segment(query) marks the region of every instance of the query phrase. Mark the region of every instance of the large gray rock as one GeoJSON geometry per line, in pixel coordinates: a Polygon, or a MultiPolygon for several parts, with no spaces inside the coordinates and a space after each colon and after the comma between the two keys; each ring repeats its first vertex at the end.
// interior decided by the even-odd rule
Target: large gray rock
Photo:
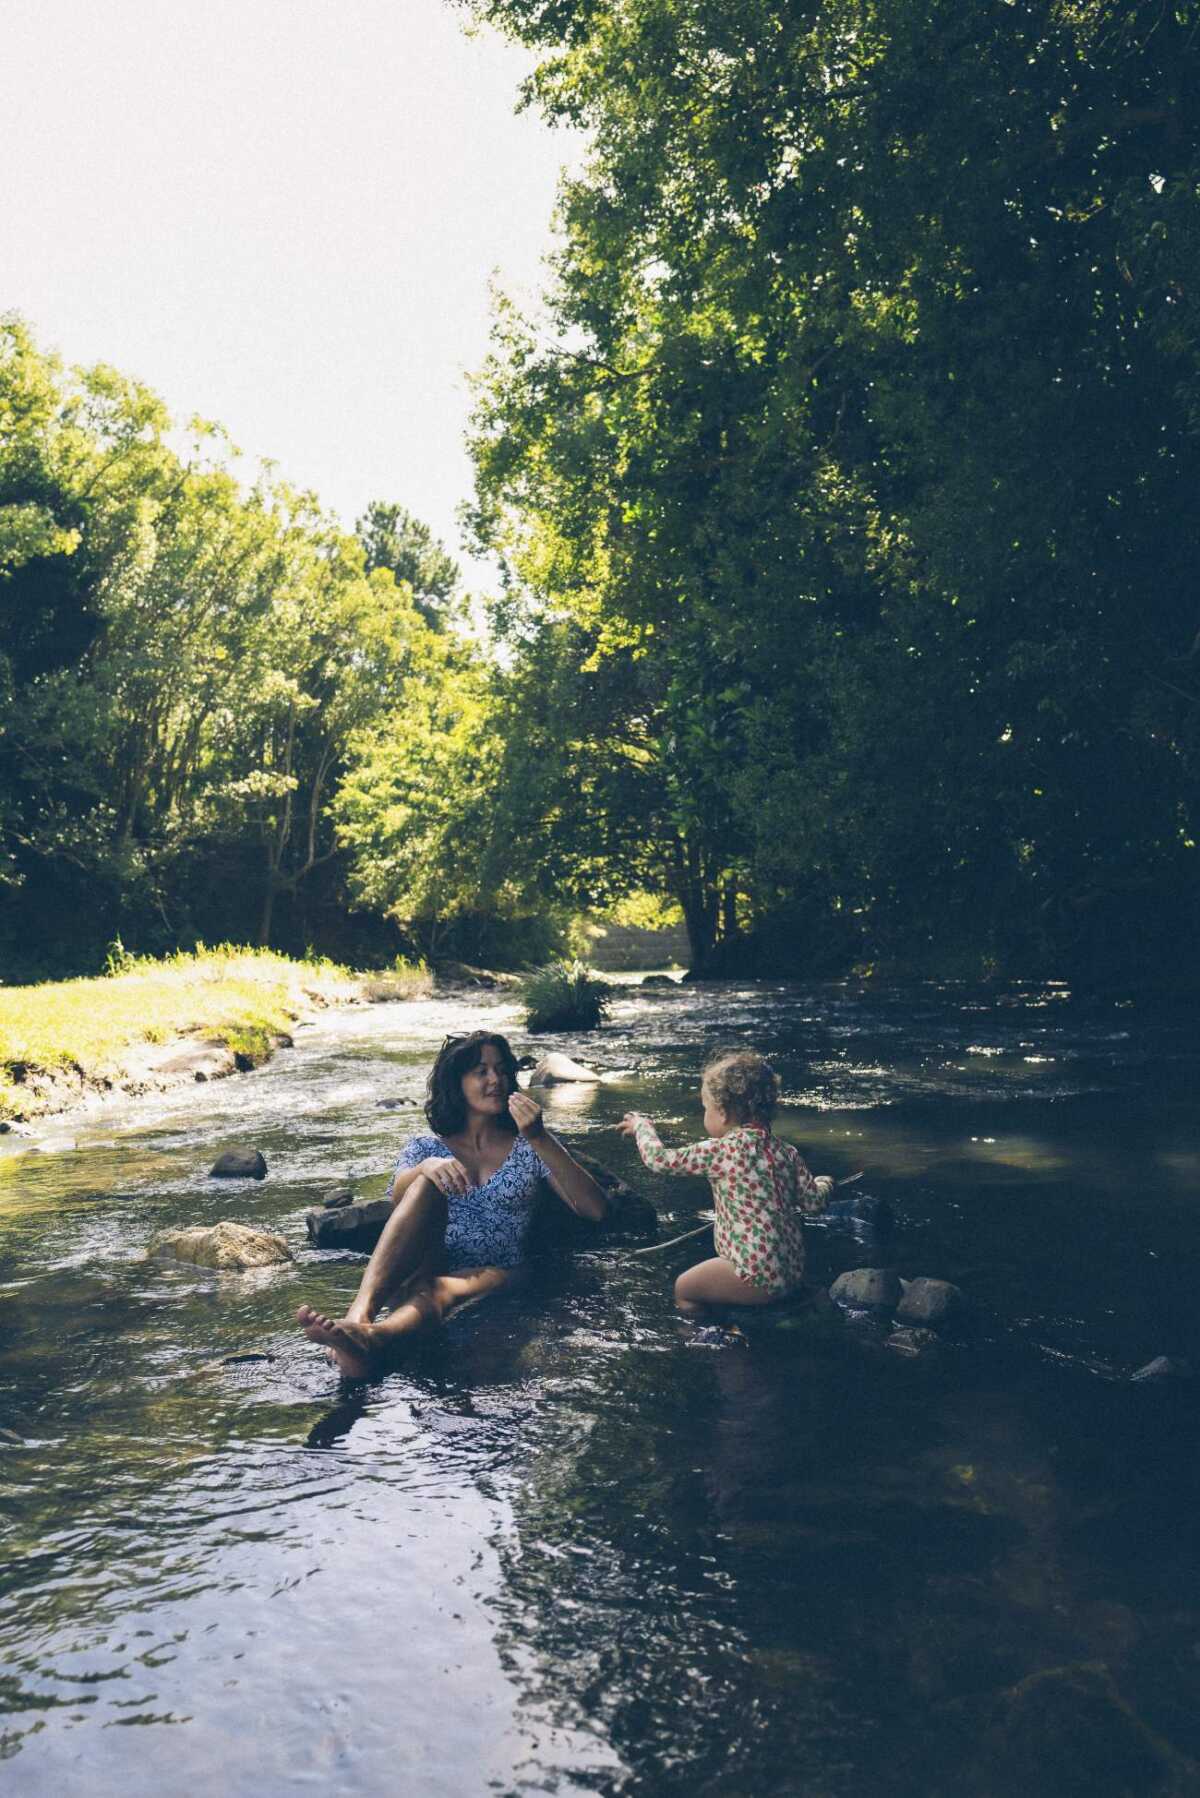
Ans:
{"type": "Polygon", "coordinates": [[[1159,1355],[1130,1375],[1131,1381],[1153,1383],[1164,1381],[1188,1380],[1192,1374],[1191,1365],[1185,1360],[1159,1355]]]}
{"type": "Polygon", "coordinates": [[[252,1178],[258,1180],[265,1178],[268,1170],[266,1160],[260,1151],[246,1148],[234,1148],[222,1153],[209,1171],[210,1177],[225,1178],[252,1178]]]}
{"type": "Polygon", "coordinates": [[[171,1259],[202,1267],[220,1270],[239,1271],[287,1262],[293,1259],[290,1248],[282,1237],[224,1219],[214,1226],[204,1227],[198,1226],[165,1233],[152,1244],[150,1254],[157,1258],[171,1259]]]}
{"type": "Polygon", "coordinates": [[[550,1086],[560,1083],[598,1083],[601,1076],[594,1070],[559,1052],[549,1052],[538,1060],[530,1075],[529,1086],[550,1086]]]}
{"type": "MultiPolygon", "coordinates": [[[[529,1246],[532,1253],[564,1249],[569,1250],[613,1242],[641,1242],[652,1240],[657,1232],[657,1214],[652,1205],[611,1171],[588,1156],[576,1153],[575,1158],[595,1177],[604,1191],[609,1208],[606,1219],[595,1221],[577,1216],[545,1185],[539,1195],[530,1226],[529,1246]]],[[[309,1244],[320,1249],[371,1254],[393,1209],[388,1200],[309,1210],[305,1216],[309,1244]]]]}
{"type": "Polygon", "coordinates": [[[889,1269],[860,1268],[847,1271],[835,1279],[829,1289],[831,1297],[839,1304],[847,1308],[889,1310],[896,1306],[901,1296],[901,1282],[897,1273],[889,1269]]]}
{"type": "Polygon", "coordinates": [[[658,1219],[653,1205],[608,1168],[588,1155],[572,1150],[574,1157],[596,1180],[604,1192],[608,1208],[605,1219],[595,1221],[579,1216],[568,1208],[548,1186],[544,1184],[530,1228],[530,1247],[535,1252],[559,1249],[575,1249],[615,1242],[648,1242],[657,1235],[658,1219]]]}
{"type": "Polygon", "coordinates": [[[305,1222],[309,1242],[314,1248],[365,1254],[372,1252],[392,1211],[390,1200],[353,1203],[341,1207],[315,1209],[305,1212],[305,1222]]]}
{"type": "Polygon", "coordinates": [[[903,1292],[896,1309],[897,1320],[905,1323],[936,1327],[950,1321],[962,1308],[964,1301],[961,1289],[949,1282],[933,1278],[919,1277],[909,1281],[901,1281],[903,1292]]]}

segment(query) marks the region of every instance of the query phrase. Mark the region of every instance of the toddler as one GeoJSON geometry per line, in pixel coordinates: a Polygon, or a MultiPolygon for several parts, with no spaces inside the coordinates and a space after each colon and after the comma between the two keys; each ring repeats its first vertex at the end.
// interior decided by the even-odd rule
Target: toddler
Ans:
{"type": "Polygon", "coordinates": [[[653,1170],[705,1175],[712,1185],[715,1203],[715,1257],[690,1268],[675,1281],[675,1300],[681,1309],[692,1312],[704,1304],[761,1305],[796,1291],[803,1283],[805,1259],[801,1214],[823,1211],[835,1183],[830,1175],[813,1178],[797,1149],[773,1136],[770,1127],[779,1092],[779,1079],[765,1059],[751,1050],[721,1051],[705,1065],[700,1092],[707,1139],[680,1149],[665,1149],[652,1122],[640,1113],[628,1113],[619,1128],[634,1137],[643,1162],[653,1170]]]}

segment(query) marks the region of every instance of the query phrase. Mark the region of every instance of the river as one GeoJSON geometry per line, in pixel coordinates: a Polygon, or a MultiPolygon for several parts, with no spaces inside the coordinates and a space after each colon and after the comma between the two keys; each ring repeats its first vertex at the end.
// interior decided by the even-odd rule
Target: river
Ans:
{"type": "Polygon", "coordinates": [[[0,1157],[0,1462],[4,1515],[0,1605],[0,1778],[5,1792],[198,1793],[589,1793],[690,1798],[1117,1794],[1200,1790],[1200,1514],[1193,1381],[1128,1378],[1160,1353],[1200,1366],[1197,1052],[1191,1014],[1114,999],[1079,1002],[1062,987],[868,986],[622,987],[609,1025],[593,1036],[547,1040],[607,1072],[600,1087],[552,1089],[548,1121],[653,1198],[671,1235],[709,1201],[703,1184],[648,1176],[612,1125],[631,1106],[650,1112],[671,1142],[700,1133],[696,1071],[707,1043],[748,1040],[774,1057],[786,1089],[779,1127],[821,1172],[867,1171],[862,1188],[890,1201],[899,1223],[884,1244],[818,1226],[808,1239],[814,1280],[866,1263],[957,1280],[970,1300],[964,1328],[915,1358],[891,1352],[871,1324],[811,1313],[747,1326],[747,1343],[705,1347],[673,1316],[669,1286],[695,1245],[644,1258],[614,1244],[540,1266],[531,1292],[474,1308],[372,1385],[344,1388],[290,1322],[301,1299],[336,1313],[355,1288],[358,1265],[304,1248],[303,1211],[348,1176],[364,1198],[381,1194],[398,1144],[417,1122],[425,1072],[445,1032],[486,1023],[524,1043],[511,999],[451,997],[328,1014],[257,1073],[65,1122],[44,1149],[0,1157]],[[295,1266],[224,1276],[144,1258],[160,1228],[228,1217],[281,1230],[298,1252],[295,1266]],[[217,1151],[258,1145],[271,1170],[261,1184],[209,1180],[217,1151]]]}

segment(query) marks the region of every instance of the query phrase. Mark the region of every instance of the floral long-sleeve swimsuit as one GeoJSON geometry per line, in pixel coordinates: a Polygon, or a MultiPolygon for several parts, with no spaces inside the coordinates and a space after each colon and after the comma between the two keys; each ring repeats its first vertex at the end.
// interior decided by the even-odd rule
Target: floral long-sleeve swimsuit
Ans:
{"type": "Polygon", "coordinates": [[[802,1285],[806,1263],[801,1213],[815,1214],[824,1208],[825,1200],[799,1151],[761,1126],[741,1126],[718,1138],[708,1138],[680,1149],[666,1150],[651,1120],[639,1118],[635,1140],[643,1161],[651,1170],[702,1175],[710,1181],[715,1199],[715,1244],[717,1253],[731,1263],[740,1277],[778,1297],[802,1285]]]}
{"type": "MultiPolygon", "coordinates": [[[[445,1237],[446,1269],[450,1272],[483,1266],[516,1267],[525,1254],[525,1239],[540,1181],[549,1178],[549,1171],[525,1137],[518,1135],[504,1163],[485,1181],[461,1194],[453,1191],[447,1195],[448,1215],[445,1237]]],[[[396,1172],[416,1166],[428,1158],[452,1158],[453,1150],[435,1134],[419,1133],[408,1138],[396,1163],[396,1172]]]]}

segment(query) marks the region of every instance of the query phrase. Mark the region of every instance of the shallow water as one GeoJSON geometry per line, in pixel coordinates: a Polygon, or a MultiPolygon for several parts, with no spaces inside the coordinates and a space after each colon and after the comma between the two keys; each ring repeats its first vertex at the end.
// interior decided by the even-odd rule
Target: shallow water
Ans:
{"type": "Polygon", "coordinates": [[[624,993],[602,1033],[551,1042],[607,1071],[604,1085],[549,1095],[550,1123],[647,1190],[674,1234],[709,1200],[703,1184],[647,1176],[610,1126],[632,1105],[654,1114],[671,1141],[699,1132],[695,1074],[706,1043],[744,1038],[773,1054],[788,1094],[779,1126],[821,1171],[869,1170],[863,1187],[892,1202],[900,1226],[884,1244],[811,1230],[814,1279],[863,1263],[956,1279],[971,1297],[967,1328],[914,1360],[891,1352],[871,1325],[808,1312],[746,1325],[748,1346],[698,1347],[672,1315],[669,1284],[695,1245],[641,1260],[617,1246],[539,1265],[532,1293],[475,1308],[370,1387],[342,1387],[289,1321],[300,1299],[337,1311],[355,1288],[359,1265],[305,1250],[303,1211],[349,1174],[362,1197],[382,1192],[397,1144],[416,1122],[424,1073],[444,1033],[482,1020],[520,1036],[510,1003],[445,999],[329,1015],[259,1073],[63,1125],[41,1152],[0,1157],[0,1461],[4,1519],[0,1587],[0,1780],[10,1792],[333,1792],[690,1794],[1110,1794],[1200,1791],[1200,1554],[1194,1384],[1130,1384],[1128,1374],[1159,1353],[1200,1361],[1197,1058],[1190,1018],[1112,1001],[1078,1004],[1061,986],[987,993],[932,986],[893,991],[757,986],[624,993]],[[144,1260],[147,1241],[166,1225],[231,1216],[284,1232],[298,1264],[234,1277],[144,1260]],[[240,1142],[262,1147],[272,1170],[263,1184],[209,1181],[215,1153],[240,1142]]]}

